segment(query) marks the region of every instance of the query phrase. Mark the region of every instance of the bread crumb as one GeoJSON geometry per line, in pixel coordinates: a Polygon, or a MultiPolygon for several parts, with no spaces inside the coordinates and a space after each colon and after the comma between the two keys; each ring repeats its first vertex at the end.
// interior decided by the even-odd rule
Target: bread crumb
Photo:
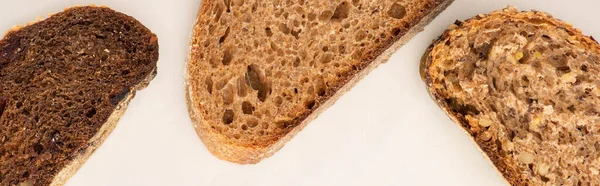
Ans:
{"type": "Polygon", "coordinates": [[[529,125],[529,129],[534,131],[539,132],[539,125],[541,122],[541,118],[539,117],[534,117],[531,121],[529,125]]]}
{"type": "Polygon", "coordinates": [[[492,125],[492,121],[488,120],[490,119],[483,118],[479,120],[479,125],[480,125],[484,127],[488,127],[492,125]]]}
{"type": "Polygon", "coordinates": [[[541,58],[542,56],[542,54],[540,52],[536,51],[534,53],[534,57],[537,58],[541,58]]]}
{"type": "Polygon", "coordinates": [[[519,154],[519,157],[518,157],[521,162],[525,164],[530,164],[534,162],[534,155],[528,152],[523,152],[519,154]]]}
{"type": "Polygon", "coordinates": [[[564,74],[561,78],[564,82],[569,83],[574,83],[578,80],[576,78],[577,74],[573,72],[568,73],[564,74]]]}
{"type": "Polygon", "coordinates": [[[589,170],[593,173],[591,174],[596,175],[600,174],[599,170],[594,168],[589,168],[589,170]]]}
{"type": "Polygon", "coordinates": [[[549,170],[550,166],[547,164],[543,163],[539,163],[537,167],[537,170],[539,174],[543,176],[547,174],[549,170]]]}
{"type": "Polygon", "coordinates": [[[523,58],[524,57],[524,53],[522,52],[517,52],[514,56],[517,61],[523,58]]]}

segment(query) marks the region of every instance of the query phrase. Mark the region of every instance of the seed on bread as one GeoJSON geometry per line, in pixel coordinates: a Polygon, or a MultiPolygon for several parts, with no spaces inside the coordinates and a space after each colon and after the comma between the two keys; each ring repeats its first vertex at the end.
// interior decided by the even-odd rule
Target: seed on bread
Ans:
{"type": "Polygon", "coordinates": [[[580,30],[543,12],[518,12],[513,6],[500,11],[496,11],[488,15],[478,16],[458,24],[447,31],[431,45],[424,57],[421,72],[431,95],[442,108],[471,135],[477,143],[511,185],[592,185],[600,183],[600,178],[596,174],[600,164],[600,144],[599,124],[600,114],[597,108],[600,104],[600,83],[600,77],[597,73],[600,69],[600,45],[589,37],[583,35],[580,30]]]}

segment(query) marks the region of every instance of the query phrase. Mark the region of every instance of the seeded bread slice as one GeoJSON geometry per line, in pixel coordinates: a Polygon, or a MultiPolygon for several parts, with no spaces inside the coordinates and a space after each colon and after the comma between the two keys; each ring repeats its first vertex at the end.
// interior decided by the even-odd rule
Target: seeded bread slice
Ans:
{"type": "Polygon", "coordinates": [[[600,45],[591,37],[584,36],[580,30],[574,28],[568,23],[555,19],[549,14],[535,11],[527,12],[518,12],[513,6],[500,11],[495,11],[488,15],[480,15],[464,22],[458,21],[449,28],[431,47],[424,57],[422,73],[428,89],[434,99],[448,115],[471,135],[476,143],[511,185],[597,185],[600,181],[600,108],[600,45]]]}
{"type": "Polygon", "coordinates": [[[194,27],[186,78],[186,86],[189,112],[197,132],[210,151],[219,158],[238,163],[256,163],[273,154],[320,113],[335,102],[339,97],[369,72],[388,59],[390,55],[424,27],[432,19],[450,4],[453,0],[418,0],[396,1],[388,0],[370,1],[362,0],[344,1],[340,0],[330,1],[308,0],[295,1],[217,0],[204,0],[194,27]]]}
{"type": "Polygon", "coordinates": [[[156,36],[139,22],[131,17],[104,7],[74,7],[52,16],[45,20],[9,31],[0,42],[0,185],[38,186],[49,185],[63,185],[105,139],[115,126],[136,91],[145,87],[156,74],[156,63],[158,59],[158,44],[156,36]]]}

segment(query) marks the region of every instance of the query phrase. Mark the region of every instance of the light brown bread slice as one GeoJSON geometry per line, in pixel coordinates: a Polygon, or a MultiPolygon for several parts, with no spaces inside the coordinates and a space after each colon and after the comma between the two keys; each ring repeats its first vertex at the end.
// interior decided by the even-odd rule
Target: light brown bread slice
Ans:
{"type": "Polygon", "coordinates": [[[44,20],[9,31],[0,42],[0,186],[32,186],[63,185],[102,143],[116,125],[136,91],[145,87],[156,74],[156,63],[158,59],[158,41],[156,35],[133,18],[105,7],[86,6],[69,8],[44,20]]]}
{"type": "Polygon", "coordinates": [[[593,38],[585,36],[571,25],[542,12],[518,12],[513,6],[501,11],[496,11],[488,15],[480,15],[464,22],[456,21],[431,47],[424,57],[422,72],[429,91],[432,96],[448,115],[471,135],[476,143],[508,181],[513,185],[598,185],[600,181],[600,77],[600,46],[593,38]]]}
{"type": "Polygon", "coordinates": [[[333,1],[307,0],[292,1],[288,0],[262,1],[252,0],[204,0],[194,27],[189,63],[187,67],[186,84],[189,111],[197,132],[210,151],[219,158],[238,163],[256,163],[278,150],[291,138],[358,81],[378,65],[386,61],[391,54],[418,32],[432,19],[450,4],[452,0],[408,0],[404,1],[388,0],[337,0],[333,1]]]}

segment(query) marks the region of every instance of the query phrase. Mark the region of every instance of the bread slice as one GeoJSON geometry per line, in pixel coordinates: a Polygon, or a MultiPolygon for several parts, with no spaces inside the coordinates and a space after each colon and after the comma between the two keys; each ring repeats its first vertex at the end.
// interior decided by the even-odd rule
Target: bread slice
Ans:
{"type": "Polygon", "coordinates": [[[201,5],[193,33],[189,62],[187,66],[186,85],[189,112],[197,132],[210,151],[219,158],[236,163],[256,163],[278,150],[291,138],[370,71],[388,59],[390,55],[424,27],[432,19],[450,4],[453,0],[418,0],[396,1],[337,0],[333,1],[305,0],[296,1],[218,0],[204,0],[201,5]]]}
{"type": "Polygon", "coordinates": [[[158,59],[158,44],[156,35],[133,18],[105,7],[74,7],[52,16],[42,21],[9,31],[0,42],[0,185],[12,185],[26,186],[33,185],[62,185],[81,166],[112,130],[137,90],[143,89],[156,74],[156,63],[158,59]]]}
{"type": "Polygon", "coordinates": [[[597,185],[600,181],[600,76],[600,45],[591,37],[584,36],[580,30],[574,28],[568,23],[555,19],[549,14],[535,11],[527,12],[518,12],[513,6],[503,10],[493,12],[488,15],[480,15],[463,22],[457,21],[434,43],[424,57],[423,73],[428,89],[432,96],[448,115],[471,135],[475,142],[512,185],[597,185]]]}

